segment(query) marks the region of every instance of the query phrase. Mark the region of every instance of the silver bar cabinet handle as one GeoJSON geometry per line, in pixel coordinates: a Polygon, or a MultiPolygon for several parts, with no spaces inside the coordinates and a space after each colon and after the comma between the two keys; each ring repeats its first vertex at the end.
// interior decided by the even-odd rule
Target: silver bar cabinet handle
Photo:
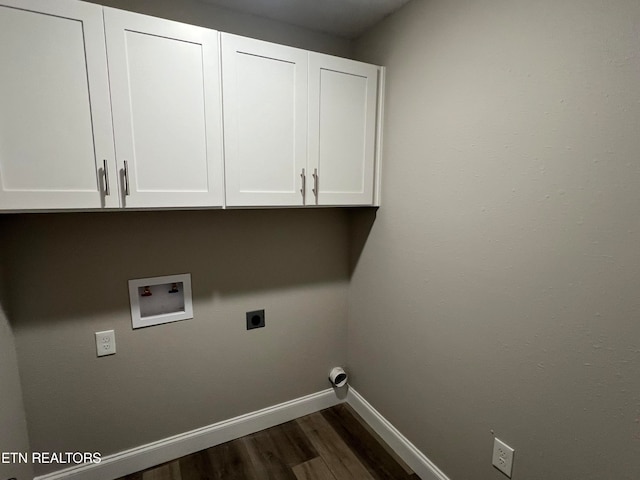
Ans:
{"type": "Polygon", "coordinates": [[[103,159],[103,172],[104,178],[105,192],[105,196],[109,196],[110,194],[110,190],[109,177],[107,161],[106,159],[103,159]]]}
{"type": "Polygon", "coordinates": [[[305,170],[303,167],[301,175],[302,187],[300,191],[302,195],[303,202],[303,206],[306,202],[306,175],[305,170]]]}
{"type": "Polygon", "coordinates": [[[319,177],[317,172],[317,168],[314,168],[314,174],[313,172],[314,181],[314,185],[313,192],[315,196],[316,206],[318,203],[318,189],[319,177]]]}
{"type": "Polygon", "coordinates": [[[130,195],[129,179],[128,168],[128,163],[125,159],[124,164],[124,171],[125,191],[125,195],[128,196],[130,195]]]}

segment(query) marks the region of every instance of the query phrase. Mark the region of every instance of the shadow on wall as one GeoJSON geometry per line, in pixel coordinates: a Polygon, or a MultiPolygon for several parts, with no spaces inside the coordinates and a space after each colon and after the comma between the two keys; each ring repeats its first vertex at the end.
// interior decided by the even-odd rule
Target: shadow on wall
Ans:
{"type": "Polygon", "coordinates": [[[336,209],[284,210],[223,210],[192,211],[26,214],[2,218],[6,240],[8,292],[10,319],[15,312],[21,324],[54,320],[128,309],[128,279],[183,273],[192,273],[194,302],[219,296],[230,297],[323,283],[349,282],[348,212],[336,209]]]}
{"type": "Polygon", "coordinates": [[[368,207],[366,208],[353,209],[349,211],[349,250],[348,254],[349,270],[349,279],[353,276],[370,233],[376,218],[377,212],[377,208],[372,208],[368,207]]]}

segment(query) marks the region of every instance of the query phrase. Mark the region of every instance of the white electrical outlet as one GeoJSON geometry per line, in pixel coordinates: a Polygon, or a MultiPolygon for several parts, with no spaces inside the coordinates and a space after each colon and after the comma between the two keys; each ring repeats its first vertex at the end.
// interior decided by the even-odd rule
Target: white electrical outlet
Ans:
{"type": "Polygon", "coordinates": [[[95,332],[97,355],[98,357],[107,355],[111,355],[116,353],[116,347],[115,334],[114,330],[95,332]]]}
{"type": "Polygon", "coordinates": [[[511,478],[513,464],[514,450],[503,442],[497,438],[494,438],[494,443],[492,464],[499,470],[503,472],[507,476],[511,478]]]}

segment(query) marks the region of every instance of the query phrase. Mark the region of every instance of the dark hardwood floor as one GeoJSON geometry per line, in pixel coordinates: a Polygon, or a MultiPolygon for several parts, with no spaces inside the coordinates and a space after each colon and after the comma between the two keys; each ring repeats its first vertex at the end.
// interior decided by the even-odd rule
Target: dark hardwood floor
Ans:
{"type": "Polygon", "coordinates": [[[371,480],[394,479],[419,480],[418,476],[403,463],[346,403],[334,407],[180,458],[168,463],[129,475],[119,480],[263,480],[371,480]]]}

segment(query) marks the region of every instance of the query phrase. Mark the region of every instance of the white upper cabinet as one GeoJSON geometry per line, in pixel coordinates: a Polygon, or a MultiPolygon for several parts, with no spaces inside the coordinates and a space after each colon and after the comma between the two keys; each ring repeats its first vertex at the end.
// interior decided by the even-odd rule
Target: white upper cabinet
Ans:
{"type": "Polygon", "coordinates": [[[218,32],[198,27],[113,9],[105,7],[104,15],[118,172],[121,183],[121,200],[124,207],[159,207],[222,206],[224,185],[220,87],[218,32]]]}
{"type": "Polygon", "coordinates": [[[152,17],[73,0],[0,0],[0,210],[32,210],[126,208],[254,207],[377,205],[381,106],[384,70],[380,67],[152,17]]]}
{"type": "Polygon", "coordinates": [[[368,205],[374,205],[376,157],[376,130],[378,118],[378,85],[379,67],[349,60],[222,33],[222,62],[225,150],[226,206],[368,205]]]}
{"type": "Polygon", "coordinates": [[[375,160],[378,87],[378,73],[379,67],[346,59],[315,53],[309,53],[309,160],[308,167],[313,183],[312,190],[318,205],[372,205],[374,201],[375,160]]]}
{"type": "Polygon", "coordinates": [[[118,201],[102,16],[102,7],[92,4],[59,0],[0,0],[0,209],[102,208],[118,206],[118,201]]]}
{"type": "Polygon", "coordinates": [[[222,63],[225,153],[226,205],[231,206],[288,206],[303,205],[304,197],[303,171],[307,162],[307,83],[308,53],[302,50],[222,33],[222,63]]]}

